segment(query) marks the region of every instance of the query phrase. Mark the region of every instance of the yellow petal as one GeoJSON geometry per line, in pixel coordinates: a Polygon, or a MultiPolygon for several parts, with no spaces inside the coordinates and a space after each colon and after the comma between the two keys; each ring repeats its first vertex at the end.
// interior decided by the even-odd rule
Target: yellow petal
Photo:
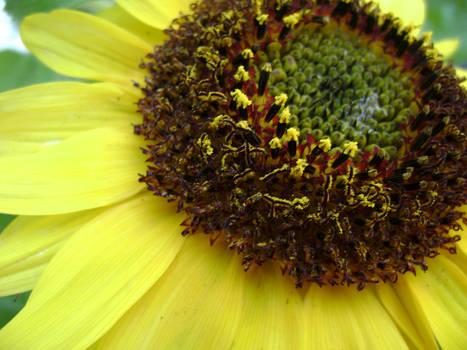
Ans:
{"type": "Polygon", "coordinates": [[[87,14],[70,10],[58,10],[47,14],[36,14],[26,17],[21,26],[20,30],[23,41],[28,49],[32,51],[41,61],[59,73],[74,77],[96,80],[130,83],[135,80],[142,81],[144,74],[143,70],[138,68],[141,59],[148,53],[152,51],[152,47],[145,41],[133,34],[103,19],[87,14]]]}
{"type": "Polygon", "coordinates": [[[231,345],[231,349],[241,350],[246,349],[308,349],[305,345],[306,335],[305,323],[308,310],[304,308],[303,300],[293,282],[283,276],[278,266],[267,264],[261,267],[255,267],[248,271],[244,291],[244,298],[240,323],[235,340],[231,345]]]}
{"type": "Polygon", "coordinates": [[[176,209],[166,203],[164,199],[148,195],[144,195],[110,209],[97,217],[86,225],[69,239],[48,265],[32,293],[24,309],[8,324],[0,332],[0,348],[20,350],[38,349],[83,349],[91,345],[115,323],[159,278],[165,271],[176,255],[182,243],[180,223],[184,216],[176,213],[176,209]]]}
{"type": "Polygon", "coordinates": [[[444,59],[450,58],[457,50],[458,49],[460,44],[460,40],[457,38],[450,38],[448,39],[444,39],[435,43],[434,45],[437,50],[442,54],[444,59]]]}
{"type": "Polygon", "coordinates": [[[194,349],[207,350],[230,349],[231,344],[237,341],[236,331],[243,305],[243,290],[245,275],[237,256],[222,244],[209,245],[209,239],[206,235],[198,234],[187,238],[179,254],[166,272],[151,289],[98,343],[97,349],[194,349]]]}
{"type": "Polygon", "coordinates": [[[457,349],[460,350],[467,348],[467,277],[458,266],[444,256],[439,256],[430,262],[427,273],[419,272],[416,276],[410,275],[404,276],[408,284],[413,297],[418,299],[423,310],[440,345],[442,349],[451,350],[457,349]]]}
{"type": "Polygon", "coordinates": [[[47,265],[47,263],[42,264],[23,269],[14,273],[3,276],[0,276],[0,296],[7,296],[21,293],[32,290],[37,282],[37,281],[47,265]]]}
{"type": "Polygon", "coordinates": [[[141,22],[127,12],[123,10],[120,6],[116,5],[105,10],[99,13],[98,16],[103,18],[109,21],[147,41],[151,45],[162,44],[165,39],[169,37],[165,34],[162,30],[145,24],[141,22]]]}
{"type": "Polygon", "coordinates": [[[85,223],[100,213],[103,209],[97,209],[77,213],[51,216],[20,216],[14,219],[1,234],[0,247],[0,296],[9,295],[26,291],[32,289],[42,271],[64,242],[85,223]]]}
{"type": "Polygon", "coordinates": [[[380,301],[389,315],[390,315],[410,346],[410,348],[422,350],[439,350],[432,333],[431,328],[425,315],[422,311],[419,301],[413,297],[407,287],[403,277],[402,276],[396,284],[384,283],[380,283],[373,287],[380,301]],[[394,289],[398,289],[399,293],[395,293],[394,289]]]}
{"type": "MultiPolygon", "coordinates": [[[[40,143],[34,142],[17,141],[11,140],[0,140],[0,157],[12,154],[22,154],[33,153],[43,149],[46,144],[44,145],[40,143]]],[[[0,135],[3,136],[0,131],[0,135]]]]}
{"type": "MultiPolygon", "coordinates": [[[[5,92],[0,94],[0,137],[3,142],[10,142],[12,151],[16,147],[30,148],[36,151],[43,148],[39,146],[46,146],[81,132],[105,126],[123,130],[131,130],[133,124],[140,122],[140,117],[136,112],[135,99],[124,91],[114,84],[108,83],[90,84],[74,82],[57,82],[36,85],[5,92]]],[[[4,148],[1,153],[6,154],[4,148]]]]}
{"type": "Polygon", "coordinates": [[[144,157],[140,150],[143,142],[139,137],[132,135],[130,131],[126,133],[112,129],[97,129],[84,132],[48,147],[42,151],[30,154],[5,157],[0,158],[0,212],[12,214],[31,215],[51,215],[71,212],[104,206],[132,196],[144,188],[143,184],[138,182],[138,174],[145,171],[144,157]]]}
{"type": "Polygon", "coordinates": [[[173,19],[179,17],[181,13],[186,14],[190,13],[189,6],[195,0],[172,0],[168,1],[152,0],[141,0],[137,1],[131,0],[115,0],[119,5],[129,13],[144,23],[155,28],[164,29],[168,28],[173,19]]]}
{"type": "Polygon", "coordinates": [[[408,347],[393,321],[372,291],[371,287],[359,292],[355,288],[337,288],[312,286],[306,295],[304,312],[307,318],[304,323],[310,328],[307,333],[308,344],[306,349],[348,349],[350,345],[352,349],[376,349],[380,350],[407,349],[408,347]]]}
{"type": "Polygon", "coordinates": [[[376,0],[375,2],[379,4],[382,11],[386,13],[392,13],[403,20],[403,24],[407,25],[411,24],[417,26],[421,26],[424,22],[426,14],[426,7],[425,0],[376,0]]]}

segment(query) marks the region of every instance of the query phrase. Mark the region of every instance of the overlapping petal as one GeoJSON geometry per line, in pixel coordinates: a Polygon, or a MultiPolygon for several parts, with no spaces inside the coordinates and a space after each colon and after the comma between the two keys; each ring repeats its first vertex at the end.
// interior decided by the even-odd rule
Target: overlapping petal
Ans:
{"type": "Polygon", "coordinates": [[[222,244],[216,244],[210,248],[208,238],[203,235],[196,235],[187,238],[179,254],[164,275],[148,292],[97,344],[96,349],[204,349],[229,349],[237,340],[237,328],[244,325],[239,324],[241,314],[244,308],[245,299],[243,295],[246,273],[241,269],[239,258],[222,244]]]}
{"type": "Polygon", "coordinates": [[[162,199],[155,199],[149,195],[144,195],[124,203],[102,213],[74,234],[65,244],[50,262],[33,291],[24,309],[6,326],[0,332],[0,349],[26,350],[33,349],[82,349],[91,345],[111,327],[159,278],[165,271],[176,255],[183,241],[179,233],[182,216],[162,199]]]}
{"type": "Polygon", "coordinates": [[[108,83],[91,84],[75,82],[57,82],[36,85],[9,91],[0,94],[0,142],[8,142],[12,145],[8,153],[4,147],[1,155],[10,155],[15,154],[15,147],[21,147],[25,150],[39,150],[46,146],[57,142],[84,131],[88,131],[100,127],[114,128],[123,131],[128,131],[132,124],[139,122],[140,116],[136,113],[135,98],[114,84],[108,83]]]}
{"type": "Polygon", "coordinates": [[[140,150],[144,143],[141,139],[132,134],[131,129],[126,132],[113,129],[103,128],[84,132],[52,145],[38,152],[27,154],[15,154],[0,158],[0,212],[25,215],[51,215],[78,211],[108,205],[129,197],[142,190],[144,186],[137,181],[138,174],[144,172],[145,166],[144,157],[140,150]]]}
{"type": "Polygon", "coordinates": [[[408,289],[407,284],[402,276],[396,284],[386,283],[379,283],[374,289],[379,298],[379,300],[387,312],[392,318],[411,349],[430,350],[428,349],[437,350],[438,348],[429,323],[425,315],[422,310],[420,303],[417,298],[412,295],[408,289]],[[395,288],[398,292],[396,293],[395,288]]]}
{"type": "Polygon", "coordinates": [[[147,41],[151,45],[161,44],[167,37],[162,29],[157,28],[148,25],[140,21],[132,16],[121,7],[117,5],[105,10],[99,13],[98,16],[107,20],[130,32],[147,41]]]}
{"type": "Polygon", "coordinates": [[[304,312],[306,316],[304,326],[307,327],[308,345],[305,349],[348,349],[349,345],[353,349],[409,349],[407,344],[391,318],[377,298],[369,288],[360,292],[352,288],[320,288],[312,285],[306,296],[304,312]]]}
{"type": "Polygon", "coordinates": [[[144,23],[155,28],[164,29],[168,27],[172,21],[182,13],[186,15],[189,11],[189,6],[194,0],[173,0],[169,1],[151,0],[141,0],[137,1],[129,0],[115,0],[119,5],[129,13],[144,23]]]}
{"type": "MultiPolygon", "coordinates": [[[[458,349],[459,350],[467,348],[467,335],[466,331],[467,317],[466,309],[467,311],[467,277],[463,271],[453,262],[448,258],[442,255],[437,257],[429,266],[428,272],[424,273],[420,272],[416,276],[410,275],[404,276],[408,284],[408,289],[411,293],[413,298],[417,299],[436,337],[443,349],[450,350],[458,349]]],[[[400,294],[400,298],[406,298],[407,291],[403,290],[400,291],[396,289],[400,294]]]]}
{"type": "Polygon", "coordinates": [[[375,0],[374,2],[378,3],[383,12],[391,13],[402,19],[403,23],[407,25],[411,24],[420,27],[424,22],[426,15],[426,5],[425,0],[375,0]]]}
{"type": "Polygon", "coordinates": [[[26,17],[21,26],[20,30],[23,41],[29,50],[44,63],[59,73],[73,77],[95,80],[119,82],[123,82],[127,85],[131,85],[132,81],[142,81],[145,73],[137,67],[141,60],[153,48],[146,41],[131,33],[101,18],[77,11],[67,10],[57,10],[47,14],[36,14],[26,17]]]}
{"type": "Polygon", "coordinates": [[[2,233],[0,248],[0,295],[9,295],[26,291],[32,289],[41,273],[51,259],[69,237],[86,223],[105,209],[97,209],[69,214],[50,216],[20,216],[14,219],[2,233]]]}

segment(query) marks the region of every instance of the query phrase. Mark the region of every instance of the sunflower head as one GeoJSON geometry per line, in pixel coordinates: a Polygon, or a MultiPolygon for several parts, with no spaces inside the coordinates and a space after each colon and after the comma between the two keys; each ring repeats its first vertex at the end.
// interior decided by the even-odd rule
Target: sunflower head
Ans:
{"type": "Polygon", "coordinates": [[[412,28],[403,26],[397,18],[381,12],[376,4],[344,0],[217,1],[205,0],[192,5],[192,14],[177,19],[167,31],[169,39],[151,53],[140,67],[146,71],[146,85],[140,87],[144,96],[137,102],[144,121],[134,129],[147,140],[148,171],[141,178],[150,190],[178,204],[188,214],[183,235],[203,229],[214,241],[220,237],[241,255],[244,268],[273,259],[279,263],[283,272],[293,276],[298,287],[305,282],[335,285],[357,284],[358,288],[382,280],[396,281],[400,272],[413,271],[417,265],[426,270],[425,257],[435,257],[442,248],[454,253],[459,236],[447,234],[450,229],[460,229],[456,221],[463,215],[453,208],[466,203],[466,95],[452,66],[443,64],[430,43],[412,35],[412,28]]]}

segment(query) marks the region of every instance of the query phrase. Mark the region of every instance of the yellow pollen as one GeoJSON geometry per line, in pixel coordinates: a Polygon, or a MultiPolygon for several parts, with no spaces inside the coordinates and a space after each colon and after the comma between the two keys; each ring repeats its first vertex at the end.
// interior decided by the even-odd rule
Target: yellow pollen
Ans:
{"type": "Polygon", "coordinates": [[[301,210],[305,208],[309,203],[310,202],[309,198],[304,196],[305,197],[298,198],[294,198],[294,201],[293,199],[292,203],[296,208],[301,210]]]}
{"type": "Polygon", "coordinates": [[[349,141],[349,142],[344,143],[344,149],[343,153],[350,156],[350,157],[354,157],[358,150],[359,150],[358,145],[358,143],[353,141],[349,141]]]}
{"type": "Polygon", "coordinates": [[[265,63],[262,68],[262,70],[270,73],[271,71],[272,73],[272,65],[269,63],[265,63]]]}
{"type": "Polygon", "coordinates": [[[282,147],[282,144],[279,138],[277,137],[273,137],[269,142],[269,146],[270,144],[271,149],[277,149],[282,147]]]}
{"type": "Polygon", "coordinates": [[[241,81],[245,82],[249,80],[250,78],[248,71],[246,71],[243,65],[240,65],[234,77],[236,81],[241,81]]]}
{"type": "Polygon", "coordinates": [[[287,140],[289,141],[293,141],[291,140],[298,142],[298,140],[300,133],[297,129],[292,127],[292,128],[287,129],[287,140]]]}
{"type": "Polygon", "coordinates": [[[250,130],[251,128],[249,124],[246,120],[242,120],[236,123],[237,128],[238,127],[246,130],[250,130]]]}
{"type": "Polygon", "coordinates": [[[297,160],[296,166],[291,169],[290,174],[295,177],[301,177],[303,174],[305,169],[308,165],[308,162],[304,159],[301,158],[297,160]]]}
{"type": "Polygon", "coordinates": [[[325,139],[321,139],[318,144],[320,149],[325,152],[327,152],[331,149],[332,145],[330,138],[323,138],[325,139]]]}
{"type": "Polygon", "coordinates": [[[246,49],[242,51],[242,56],[246,59],[250,59],[254,57],[254,54],[251,49],[246,49]]]}
{"type": "Polygon", "coordinates": [[[273,102],[277,105],[281,105],[279,106],[283,107],[287,101],[288,97],[287,94],[283,93],[275,97],[275,102],[273,102]]]}
{"type": "Polygon", "coordinates": [[[213,153],[213,149],[211,146],[211,141],[207,135],[203,135],[199,140],[198,138],[197,144],[204,150],[207,155],[212,155],[213,153]]]}
{"type": "Polygon", "coordinates": [[[264,25],[267,20],[269,16],[268,14],[262,14],[256,17],[257,22],[261,25],[264,25]]]}
{"type": "Polygon", "coordinates": [[[231,92],[231,96],[232,96],[234,100],[237,104],[238,105],[243,108],[246,108],[252,104],[252,101],[248,99],[247,95],[243,93],[240,89],[236,89],[235,91],[231,92]]]}
{"type": "Polygon", "coordinates": [[[283,20],[286,26],[290,28],[297,24],[300,20],[302,16],[302,14],[301,12],[297,12],[295,13],[285,17],[284,18],[283,20]]]}
{"type": "Polygon", "coordinates": [[[288,124],[290,120],[291,114],[288,106],[284,108],[281,113],[280,116],[279,122],[284,124],[288,124]]]}

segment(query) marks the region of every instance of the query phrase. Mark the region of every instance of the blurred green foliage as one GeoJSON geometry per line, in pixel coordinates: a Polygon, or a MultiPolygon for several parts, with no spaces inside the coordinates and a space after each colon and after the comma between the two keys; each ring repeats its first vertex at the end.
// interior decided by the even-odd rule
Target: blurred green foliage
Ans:
{"type": "Polygon", "coordinates": [[[55,9],[62,8],[71,8],[93,13],[105,9],[114,2],[111,0],[6,0],[5,10],[11,15],[16,22],[20,23],[24,17],[30,14],[38,12],[48,12],[55,9]]]}
{"type": "Polygon", "coordinates": [[[460,39],[461,43],[459,48],[452,58],[455,64],[461,65],[467,67],[467,0],[426,0],[428,9],[427,18],[423,29],[428,30],[433,32],[433,40],[435,41],[443,39],[456,37],[460,39]]]}
{"type": "MultiPolygon", "coordinates": [[[[452,59],[457,64],[467,65],[467,9],[467,0],[426,0],[428,7],[427,19],[423,29],[435,32],[432,38],[436,41],[447,38],[458,37],[461,41],[461,46],[452,59]]],[[[65,79],[46,67],[30,54],[22,54],[11,51],[2,51],[0,55],[0,92],[11,89],[47,81],[65,79]]],[[[113,0],[6,0],[6,9],[18,23],[27,15],[36,12],[44,12],[59,8],[73,8],[91,12],[96,12],[109,6],[113,0]]],[[[30,293],[24,293],[19,296],[12,296],[0,298],[0,327],[6,323],[22,308],[30,293]]],[[[0,232],[12,220],[14,216],[0,215],[0,232]]]]}

